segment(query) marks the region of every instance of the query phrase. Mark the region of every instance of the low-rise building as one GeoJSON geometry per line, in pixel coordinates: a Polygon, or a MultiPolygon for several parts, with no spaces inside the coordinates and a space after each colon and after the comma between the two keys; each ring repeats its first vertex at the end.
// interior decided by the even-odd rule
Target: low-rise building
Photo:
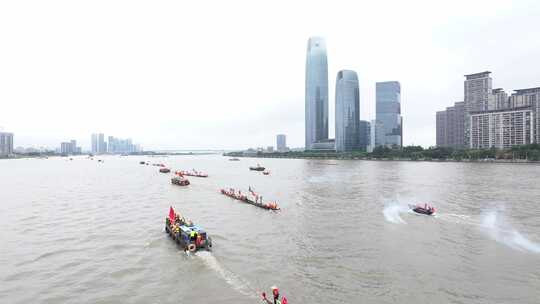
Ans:
{"type": "Polygon", "coordinates": [[[312,150],[317,151],[335,151],[335,139],[328,139],[324,140],[320,140],[313,143],[312,144],[312,150]]]}

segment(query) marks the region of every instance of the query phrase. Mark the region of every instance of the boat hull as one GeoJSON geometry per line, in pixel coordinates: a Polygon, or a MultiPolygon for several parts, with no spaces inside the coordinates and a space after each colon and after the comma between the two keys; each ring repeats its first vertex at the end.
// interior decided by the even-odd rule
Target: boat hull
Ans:
{"type": "Polygon", "coordinates": [[[212,242],[210,237],[207,237],[207,240],[204,241],[204,243],[198,245],[194,242],[190,241],[188,237],[180,232],[175,232],[173,227],[171,226],[169,221],[166,218],[165,231],[179,246],[182,250],[186,251],[190,251],[194,252],[202,250],[205,251],[211,251],[212,247],[212,242]],[[194,250],[193,248],[194,245],[194,250]]]}
{"type": "Polygon", "coordinates": [[[426,209],[422,207],[411,205],[409,205],[412,211],[418,214],[427,215],[429,216],[434,215],[435,212],[432,210],[426,209]]]}
{"type": "Polygon", "coordinates": [[[236,193],[232,193],[223,189],[221,189],[221,193],[229,197],[243,202],[254,206],[268,210],[280,210],[276,203],[275,205],[274,203],[275,207],[271,205],[263,203],[256,202],[250,199],[243,195],[237,195],[236,193]]]}

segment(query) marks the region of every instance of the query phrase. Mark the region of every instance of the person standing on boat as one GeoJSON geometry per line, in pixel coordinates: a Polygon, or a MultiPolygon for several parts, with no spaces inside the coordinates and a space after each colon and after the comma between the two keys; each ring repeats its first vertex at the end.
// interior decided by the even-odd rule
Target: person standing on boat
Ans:
{"type": "Polygon", "coordinates": [[[279,299],[280,297],[278,288],[276,286],[272,286],[272,293],[273,301],[268,300],[266,297],[266,293],[264,291],[262,294],[263,301],[264,301],[268,304],[287,304],[287,300],[284,296],[282,300],[279,299]]]}
{"type": "Polygon", "coordinates": [[[190,233],[190,240],[191,242],[195,242],[197,238],[197,232],[193,230],[190,233]]]}

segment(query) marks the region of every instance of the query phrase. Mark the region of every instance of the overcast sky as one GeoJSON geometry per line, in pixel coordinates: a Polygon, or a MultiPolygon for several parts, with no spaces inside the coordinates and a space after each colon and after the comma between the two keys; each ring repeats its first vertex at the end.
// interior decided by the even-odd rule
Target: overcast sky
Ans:
{"type": "Polygon", "coordinates": [[[540,1],[342,1],[72,1],[0,1],[0,129],[15,133],[15,146],[58,146],[61,141],[77,139],[84,148],[90,147],[90,133],[99,132],[119,137],[130,137],[147,149],[240,148],[275,145],[275,134],[286,133],[289,147],[304,146],[304,80],[307,39],[316,35],[326,38],[328,52],[330,99],[330,137],[334,134],[334,99],[335,77],[339,69],[353,69],[359,74],[361,118],[369,121],[375,117],[375,82],[396,80],[401,82],[404,144],[419,144],[427,147],[435,144],[435,112],[463,99],[463,74],[492,70],[493,85],[508,90],[540,86],[540,1]]]}

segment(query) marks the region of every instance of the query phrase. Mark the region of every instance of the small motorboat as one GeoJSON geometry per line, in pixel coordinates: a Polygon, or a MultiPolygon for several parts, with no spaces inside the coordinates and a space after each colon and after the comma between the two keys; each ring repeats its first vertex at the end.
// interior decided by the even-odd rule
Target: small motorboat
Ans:
{"type": "Polygon", "coordinates": [[[264,175],[269,175],[270,173],[270,171],[266,171],[268,170],[264,171],[263,172],[264,175]]]}
{"type": "Polygon", "coordinates": [[[169,173],[170,171],[170,169],[168,168],[163,167],[159,169],[159,172],[162,173],[169,173]]]}
{"type": "Polygon", "coordinates": [[[409,205],[409,208],[414,212],[419,214],[430,215],[434,215],[435,213],[435,208],[427,204],[424,204],[424,206],[418,205],[409,205]]]}
{"type": "Polygon", "coordinates": [[[240,161],[240,159],[238,158],[230,158],[229,161],[240,161]]]}
{"type": "Polygon", "coordinates": [[[258,164],[256,165],[258,166],[253,167],[249,167],[250,170],[255,171],[264,171],[265,169],[265,167],[263,167],[258,164]]]}
{"type": "Polygon", "coordinates": [[[183,216],[178,213],[170,206],[169,215],[165,221],[165,230],[174,241],[179,244],[184,251],[195,252],[199,250],[205,250],[210,251],[212,247],[212,240],[202,228],[196,225],[195,226],[191,220],[186,220],[183,216]]]}
{"type": "Polygon", "coordinates": [[[176,176],[171,179],[171,183],[175,185],[182,186],[186,186],[190,185],[190,183],[188,179],[182,176],[176,176]]]}
{"type": "Polygon", "coordinates": [[[140,161],[139,164],[144,165],[147,163],[144,161],[140,161]]]}

